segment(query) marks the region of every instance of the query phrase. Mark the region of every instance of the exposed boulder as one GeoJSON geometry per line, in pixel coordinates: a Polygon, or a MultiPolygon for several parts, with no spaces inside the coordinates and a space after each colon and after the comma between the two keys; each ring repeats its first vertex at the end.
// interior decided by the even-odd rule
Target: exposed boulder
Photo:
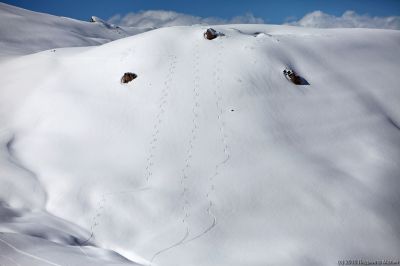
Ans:
{"type": "Polygon", "coordinates": [[[126,72],[126,74],[125,72],[121,79],[121,83],[127,83],[135,79],[136,77],[137,79],[137,75],[134,73],[130,72],[126,72]]]}
{"type": "Polygon", "coordinates": [[[294,70],[289,69],[285,69],[284,68],[283,73],[287,79],[296,85],[309,85],[309,83],[303,78],[297,74],[294,70]]]}
{"type": "Polygon", "coordinates": [[[98,23],[96,24],[102,25],[107,28],[110,29],[121,29],[120,27],[113,24],[110,24],[105,21],[102,19],[98,17],[94,16],[92,16],[89,21],[93,23],[98,23]]]}
{"type": "Polygon", "coordinates": [[[221,35],[221,34],[214,30],[215,29],[209,28],[204,32],[204,38],[210,40],[214,39],[221,35]]]}
{"type": "Polygon", "coordinates": [[[101,19],[95,16],[91,16],[90,20],[89,21],[93,23],[97,22],[102,23],[103,23],[105,22],[101,19]]]}

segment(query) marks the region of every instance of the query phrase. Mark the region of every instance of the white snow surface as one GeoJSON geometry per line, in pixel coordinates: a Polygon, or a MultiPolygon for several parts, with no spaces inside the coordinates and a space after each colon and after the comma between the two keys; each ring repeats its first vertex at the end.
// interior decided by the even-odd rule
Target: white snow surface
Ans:
{"type": "Polygon", "coordinates": [[[0,2],[0,59],[16,55],[27,54],[54,48],[78,46],[87,46],[103,44],[110,41],[133,35],[150,30],[152,28],[136,27],[119,27],[105,22],[97,17],[93,17],[96,22],[91,23],[64,17],[60,17],[31,11],[6,4],[0,2]]]}
{"type": "Polygon", "coordinates": [[[348,29],[310,29],[287,26],[255,25],[227,25],[214,28],[225,35],[211,41],[203,38],[204,26],[162,28],[94,47],[57,49],[16,57],[0,62],[0,245],[0,265],[127,265],[192,266],[336,265],[339,259],[399,259],[400,241],[400,104],[400,32],[388,30],[348,29]],[[311,84],[297,86],[289,82],[281,72],[286,68],[293,69],[311,84]],[[120,78],[126,72],[135,72],[139,77],[128,84],[120,84],[120,78]]]}

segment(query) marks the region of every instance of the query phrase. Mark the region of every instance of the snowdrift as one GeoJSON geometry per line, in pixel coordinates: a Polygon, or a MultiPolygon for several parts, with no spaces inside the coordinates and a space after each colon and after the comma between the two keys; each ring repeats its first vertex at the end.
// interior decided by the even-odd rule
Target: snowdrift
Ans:
{"type": "Polygon", "coordinates": [[[252,25],[227,25],[214,28],[225,35],[212,40],[204,39],[205,26],[175,27],[155,30],[94,47],[56,49],[19,57],[0,63],[0,181],[1,208],[0,263],[7,265],[151,265],[173,266],[188,265],[336,265],[339,259],[396,259],[400,246],[399,226],[400,148],[399,32],[387,30],[347,29],[318,30],[284,26],[252,25]],[[296,70],[310,84],[297,86],[287,80],[281,71],[288,68],[296,70]],[[122,85],[119,78],[126,72],[137,73],[137,79],[122,85]]]}

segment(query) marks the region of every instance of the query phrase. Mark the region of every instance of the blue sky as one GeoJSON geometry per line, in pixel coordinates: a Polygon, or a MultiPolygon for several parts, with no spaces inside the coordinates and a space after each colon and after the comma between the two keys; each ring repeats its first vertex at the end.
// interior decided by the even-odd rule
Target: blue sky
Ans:
{"type": "Polygon", "coordinates": [[[73,0],[6,0],[2,2],[32,10],[62,16],[70,17],[82,20],[87,20],[93,15],[106,19],[111,17],[116,14],[123,15],[132,12],[137,12],[141,10],[171,10],[196,16],[207,17],[213,16],[227,19],[250,12],[255,16],[263,19],[267,23],[280,24],[288,20],[300,19],[306,14],[316,10],[320,10],[331,15],[340,16],[347,10],[352,10],[359,14],[368,14],[371,16],[399,16],[400,12],[400,0],[333,0],[329,1],[325,0],[309,0],[305,1],[293,0],[279,1],[257,0],[205,0],[201,1],[189,0],[83,0],[79,1],[73,0]]]}

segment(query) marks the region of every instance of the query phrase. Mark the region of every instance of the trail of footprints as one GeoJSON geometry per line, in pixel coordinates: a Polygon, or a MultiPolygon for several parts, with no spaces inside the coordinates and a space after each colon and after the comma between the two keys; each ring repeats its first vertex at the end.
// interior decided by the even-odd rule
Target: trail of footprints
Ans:
{"type": "MultiPolygon", "coordinates": [[[[193,154],[194,143],[197,139],[199,125],[198,121],[200,105],[199,101],[200,91],[200,64],[199,43],[195,43],[194,70],[193,86],[192,127],[189,142],[186,152],[185,163],[181,171],[181,177],[180,181],[182,189],[182,197],[183,201],[182,208],[182,223],[186,232],[182,239],[172,245],[157,252],[152,256],[151,262],[160,254],[175,247],[192,241],[202,236],[210,231],[217,223],[216,217],[213,210],[214,206],[213,198],[215,195],[215,179],[220,175],[221,169],[229,160],[231,156],[226,129],[225,122],[223,118],[224,110],[222,103],[222,97],[220,94],[222,82],[220,75],[222,71],[222,52],[224,48],[223,42],[219,38],[218,43],[218,49],[213,77],[214,89],[213,93],[217,112],[217,121],[219,129],[219,138],[222,143],[224,157],[222,161],[216,163],[214,167],[214,173],[207,178],[208,187],[205,196],[208,202],[206,211],[213,223],[200,233],[190,238],[190,227],[187,220],[190,216],[190,203],[188,197],[188,187],[187,185],[188,173],[191,167],[193,154]]],[[[161,125],[162,125],[166,106],[171,89],[171,84],[175,73],[177,57],[171,54],[168,57],[170,62],[167,76],[159,100],[158,110],[153,127],[152,137],[149,143],[148,155],[146,159],[145,176],[145,185],[149,185],[151,178],[153,174],[155,151],[158,145],[161,125]]],[[[101,199],[98,201],[95,213],[92,219],[89,238],[78,245],[82,246],[86,244],[95,237],[95,229],[99,226],[101,218],[104,212],[106,203],[108,197],[122,192],[110,192],[101,194],[101,199]]],[[[256,39],[256,44],[261,45],[265,40],[256,39]]],[[[136,189],[129,191],[123,191],[123,193],[137,191],[136,189]]],[[[258,58],[254,58],[255,64],[258,58]]]]}
{"type": "Polygon", "coordinates": [[[153,174],[154,158],[155,155],[154,152],[157,147],[160,131],[160,127],[163,121],[163,117],[165,112],[165,106],[167,103],[168,97],[171,89],[171,85],[175,72],[176,65],[177,61],[177,56],[169,55],[170,60],[170,64],[168,72],[166,82],[165,80],[164,85],[159,102],[158,108],[159,110],[157,114],[155,122],[153,126],[153,131],[152,138],[149,144],[150,147],[148,156],[146,160],[145,174],[146,180],[146,185],[148,185],[153,174]]]}
{"type": "Polygon", "coordinates": [[[220,174],[220,168],[227,163],[230,158],[230,151],[228,143],[228,137],[226,133],[225,121],[223,119],[224,109],[222,106],[222,97],[219,93],[221,90],[222,80],[219,74],[222,73],[222,51],[225,49],[222,41],[219,41],[218,46],[218,52],[217,61],[215,66],[214,79],[214,97],[217,110],[217,117],[220,136],[220,139],[222,142],[224,156],[223,160],[215,165],[215,170],[214,174],[209,177],[210,184],[209,189],[206,195],[207,199],[209,199],[209,206],[207,212],[211,214],[215,218],[214,214],[212,214],[213,202],[210,194],[215,194],[215,186],[214,181],[216,177],[220,174]]]}
{"type": "MultiPolygon", "coordinates": [[[[227,162],[230,158],[230,151],[228,143],[228,138],[223,117],[224,113],[224,109],[222,105],[222,97],[219,92],[221,89],[222,81],[219,73],[222,73],[222,53],[224,46],[222,41],[218,39],[218,52],[213,75],[214,91],[213,91],[217,112],[217,121],[219,129],[219,138],[222,143],[224,157],[222,161],[215,164],[214,171],[207,180],[208,186],[205,197],[208,201],[208,205],[206,211],[212,222],[207,228],[200,233],[188,239],[190,232],[190,227],[187,220],[190,216],[190,203],[188,197],[188,187],[187,180],[192,161],[194,144],[197,138],[199,125],[198,121],[200,105],[199,101],[200,91],[200,63],[199,44],[195,43],[194,70],[193,87],[192,91],[193,95],[192,118],[192,127],[183,168],[182,168],[180,181],[182,190],[181,194],[183,202],[182,205],[182,218],[181,223],[185,229],[185,233],[182,239],[172,245],[157,252],[151,257],[151,262],[160,254],[180,245],[187,243],[196,239],[211,231],[217,222],[216,217],[213,211],[214,206],[213,197],[215,194],[215,179],[220,175],[221,169],[227,162]]],[[[166,106],[171,89],[171,84],[175,73],[177,58],[175,55],[169,55],[170,64],[159,101],[158,110],[153,127],[152,137],[149,143],[148,155],[146,159],[145,176],[145,185],[148,186],[153,175],[155,152],[157,148],[159,140],[160,130],[162,124],[166,106]]],[[[94,214],[90,228],[90,234],[89,238],[80,244],[81,246],[87,243],[94,238],[95,229],[99,226],[102,215],[105,209],[105,205],[107,201],[107,197],[121,193],[129,193],[129,191],[115,192],[103,193],[97,205],[95,214],[94,214]]]]}
{"type": "Polygon", "coordinates": [[[183,216],[181,222],[185,229],[185,233],[183,237],[178,241],[167,247],[155,253],[151,259],[151,263],[159,255],[167,251],[184,243],[190,234],[190,228],[187,220],[190,216],[190,204],[187,193],[188,189],[187,185],[188,173],[189,169],[190,171],[193,154],[194,143],[197,138],[198,130],[199,127],[198,122],[198,115],[200,106],[199,101],[200,78],[199,73],[199,64],[200,56],[199,52],[198,43],[195,44],[194,68],[194,72],[193,87],[192,91],[193,95],[192,118],[192,128],[190,133],[190,137],[186,154],[183,167],[181,171],[181,177],[180,182],[182,190],[181,195],[183,200],[182,209],[183,216]]]}
{"type": "Polygon", "coordinates": [[[84,241],[81,243],[79,243],[79,246],[82,246],[86,244],[91,241],[94,237],[94,232],[96,227],[99,225],[100,219],[103,213],[106,201],[106,196],[103,194],[97,204],[96,210],[94,215],[92,218],[92,220],[90,228],[90,233],[89,238],[84,241]]]}
{"type": "Polygon", "coordinates": [[[215,193],[215,179],[220,175],[221,169],[228,161],[230,158],[230,151],[228,143],[228,137],[226,133],[225,123],[223,119],[224,109],[222,105],[222,96],[218,93],[221,90],[222,80],[219,73],[222,73],[222,52],[224,49],[223,41],[219,41],[217,58],[213,74],[214,92],[214,98],[217,110],[217,118],[219,137],[222,143],[224,157],[221,161],[216,163],[213,174],[207,179],[208,186],[205,197],[206,197],[208,204],[206,211],[208,216],[212,219],[211,225],[207,226],[205,230],[189,238],[190,234],[190,227],[187,220],[190,216],[190,203],[187,195],[188,189],[186,180],[188,179],[187,173],[191,166],[191,162],[194,142],[197,138],[198,126],[198,114],[200,106],[199,101],[200,79],[199,72],[200,74],[199,63],[200,57],[199,53],[198,42],[195,46],[193,92],[193,102],[192,115],[193,113],[191,136],[186,154],[185,165],[182,170],[181,181],[183,202],[182,207],[183,216],[181,221],[186,231],[182,239],[172,245],[157,252],[152,256],[151,263],[159,255],[169,250],[197,239],[206,234],[216,226],[217,220],[213,211],[214,203],[212,199],[215,193]]]}
{"type": "MultiPolygon", "coordinates": [[[[145,180],[146,186],[149,185],[150,179],[153,174],[152,170],[154,163],[154,152],[157,146],[158,142],[158,138],[160,131],[160,127],[163,121],[163,115],[165,112],[165,106],[167,103],[167,99],[171,89],[171,84],[175,70],[176,65],[177,61],[177,57],[172,55],[168,56],[170,63],[169,68],[167,73],[167,77],[159,100],[158,111],[153,127],[153,131],[152,138],[149,144],[149,154],[146,160],[145,176],[145,180]]],[[[126,193],[134,192],[143,189],[136,189],[132,190],[126,190],[122,191],[112,192],[103,193],[100,200],[98,201],[95,213],[92,219],[90,230],[90,237],[78,245],[82,246],[86,244],[90,241],[95,237],[95,229],[99,226],[101,217],[103,215],[108,197],[119,194],[126,193]]]]}
{"type": "Polygon", "coordinates": [[[182,188],[182,195],[184,202],[182,209],[184,213],[184,216],[182,221],[189,232],[189,227],[186,219],[190,217],[189,208],[190,208],[189,201],[187,195],[188,190],[186,180],[189,178],[187,173],[191,167],[192,155],[195,139],[196,141],[199,124],[198,126],[198,115],[200,106],[199,101],[200,78],[199,75],[199,61],[200,57],[198,49],[198,43],[196,43],[195,48],[194,66],[193,93],[193,102],[192,113],[193,117],[192,120],[192,124],[191,135],[186,155],[185,164],[184,168],[182,170],[181,180],[182,188]]]}
{"type": "Polygon", "coordinates": [[[230,158],[230,154],[225,126],[225,123],[223,119],[224,109],[222,106],[222,96],[220,96],[219,91],[221,90],[222,80],[219,73],[222,73],[222,52],[224,49],[223,41],[217,39],[218,43],[218,51],[216,59],[215,69],[213,73],[213,77],[214,89],[213,93],[217,111],[217,121],[218,125],[219,137],[222,143],[224,157],[222,161],[215,164],[213,174],[209,176],[208,180],[208,187],[206,193],[206,198],[208,202],[207,211],[208,216],[212,219],[212,223],[204,230],[200,233],[188,239],[184,243],[192,241],[199,238],[204,235],[210,231],[215,227],[217,223],[217,219],[213,211],[214,205],[215,205],[212,199],[215,194],[215,180],[220,174],[221,169],[227,162],[230,158]]]}

